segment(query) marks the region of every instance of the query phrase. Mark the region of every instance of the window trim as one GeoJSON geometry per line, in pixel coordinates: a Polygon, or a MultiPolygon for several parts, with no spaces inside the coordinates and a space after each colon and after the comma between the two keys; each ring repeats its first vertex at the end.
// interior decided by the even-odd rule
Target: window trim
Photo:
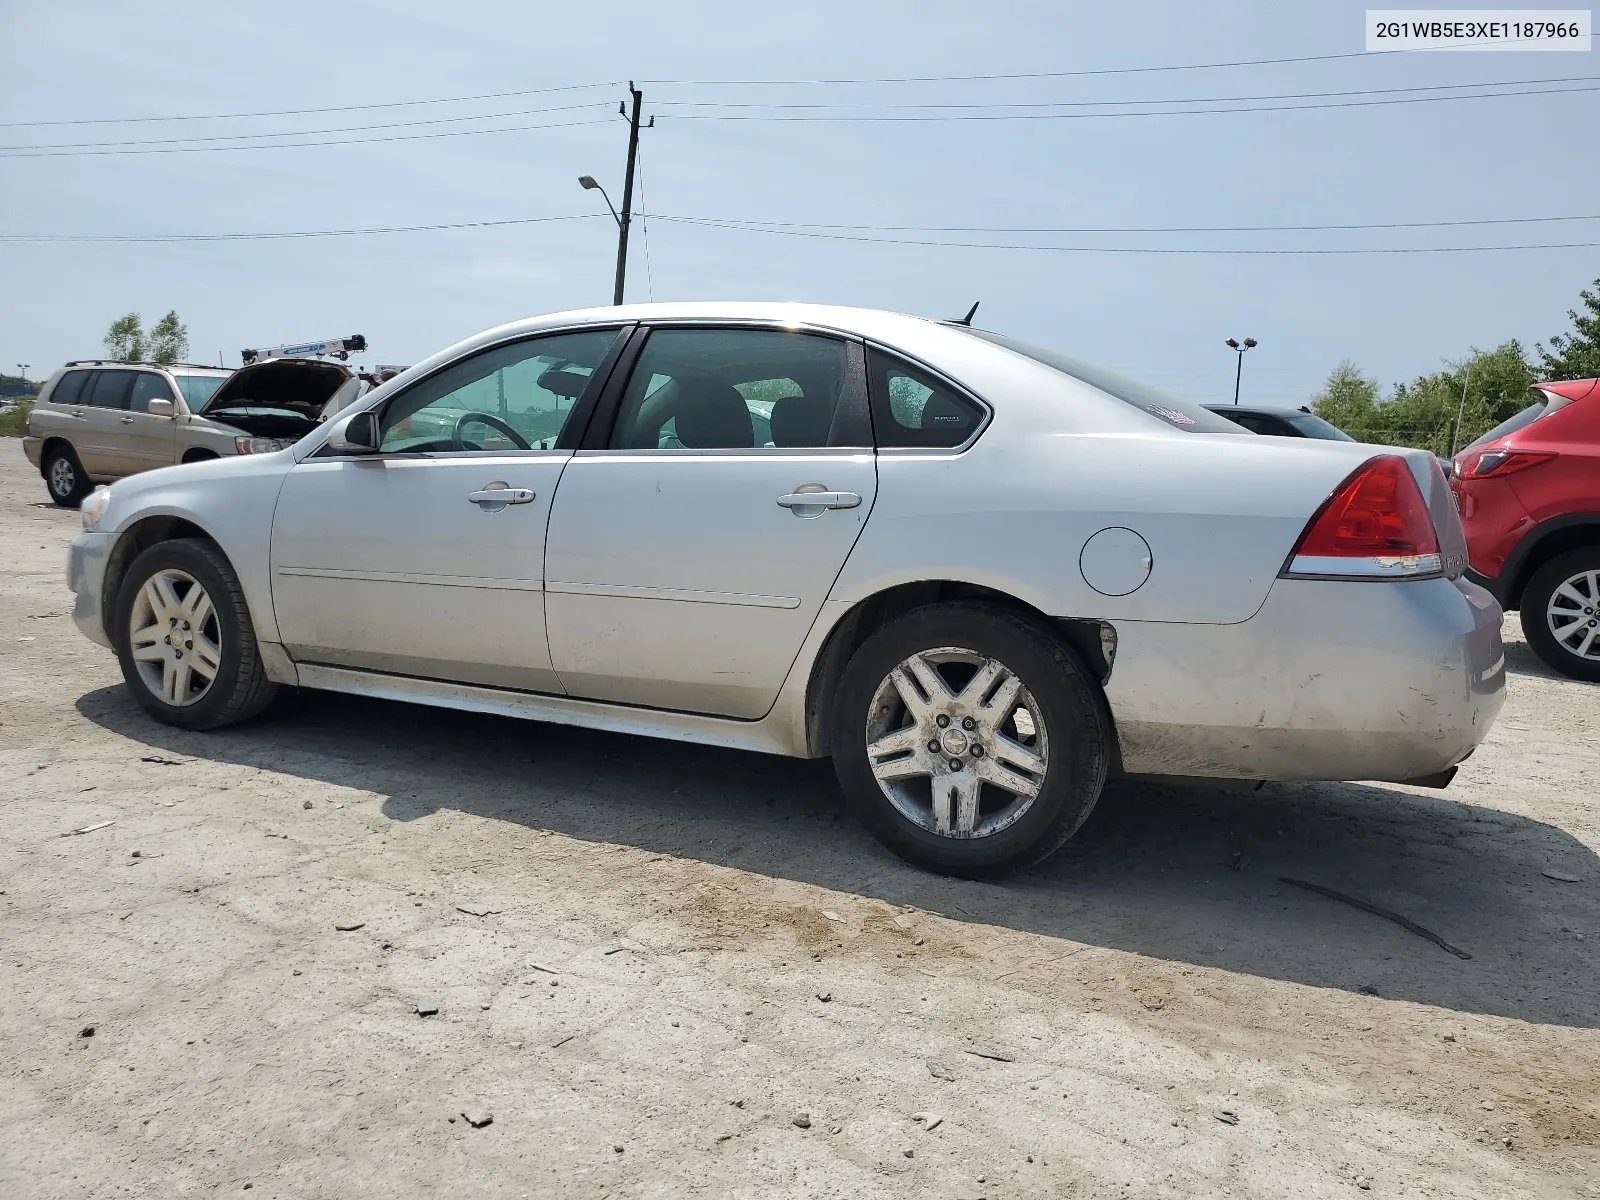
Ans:
{"type": "MultiPolygon", "coordinates": [[[[982,415],[974,430],[964,442],[952,447],[885,446],[877,435],[875,417],[873,425],[875,450],[878,454],[958,456],[970,450],[992,423],[995,409],[989,402],[939,369],[900,349],[880,342],[868,340],[866,346],[869,355],[880,355],[891,362],[897,360],[920,373],[928,376],[979,407],[982,415]]],[[[874,372],[869,361],[867,373],[867,386],[871,389],[874,372]]],[[[869,415],[873,407],[869,398],[869,415]]]]}
{"type": "Polygon", "coordinates": [[[864,339],[847,332],[812,323],[754,319],[747,320],[679,318],[641,321],[611,376],[578,449],[587,457],[593,454],[670,456],[680,458],[696,455],[756,455],[764,457],[874,452],[864,339]],[[829,430],[826,447],[730,447],[699,449],[619,448],[609,445],[627,388],[648,339],[657,330],[780,332],[824,337],[844,345],[846,356],[846,379],[829,430]]]}
{"type": "Polygon", "coordinates": [[[469,351],[440,365],[379,402],[363,404],[360,398],[320,428],[327,428],[358,412],[369,411],[377,414],[380,427],[387,409],[405,395],[445,371],[476,357],[510,345],[573,333],[613,331],[617,334],[591,375],[589,383],[576,400],[553,446],[549,449],[511,450],[378,451],[357,455],[332,452],[326,439],[302,461],[342,461],[399,458],[422,460],[452,460],[464,457],[481,458],[552,456],[571,453],[576,447],[568,443],[581,435],[573,431],[578,427],[587,428],[596,402],[608,383],[624,347],[629,344],[636,328],[635,322],[607,322],[577,323],[520,333],[474,347],[469,351]]]}

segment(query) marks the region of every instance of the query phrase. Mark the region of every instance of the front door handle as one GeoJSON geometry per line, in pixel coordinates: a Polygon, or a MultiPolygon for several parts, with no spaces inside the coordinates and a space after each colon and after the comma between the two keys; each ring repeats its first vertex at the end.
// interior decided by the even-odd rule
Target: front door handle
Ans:
{"type": "Polygon", "coordinates": [[[503,481],[492,481],[482,489],[470,493],[468,497],[469,501],[480,506],[484,512],[497,512],[509,505],[528,504],[536,498],[536,493],[530,489],[522,488],[513,488],[503,481]]]}
{"type": "Polygon", "coordinates": [[[123,416],[120,420],[122,424],[129,425],[134,424],[134,418],[130,416],[123,416]]]}
{"type": "Polygon", "coordinates": [[[847,509],[857,507],[861,504],[861,496],[855,493],[824,490],[820,485],[803,485],[798,491],[778,497],[776,502],[781,507],[788,509],[798,517],[815,517],[830,509],[847,509]]]}

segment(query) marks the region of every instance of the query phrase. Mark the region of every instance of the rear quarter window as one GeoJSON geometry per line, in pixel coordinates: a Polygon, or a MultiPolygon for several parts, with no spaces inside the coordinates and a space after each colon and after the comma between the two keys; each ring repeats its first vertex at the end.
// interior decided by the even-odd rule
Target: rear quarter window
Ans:
{"type": "Polygon", "coordinates": [[[1141,411],[1171,427],[1189,432],[1248,435],[1251,431],[1194,403],[1178,398],[1109,370],[1052,350],[1043,349],[1007,336],[975,329],[968,329],[964,332],[1033,360],[1092,387],[1141,411]]]}
{"type": "Polygon", "coordinates": [[[81,371],[70,371],[63,375],[50,394],[49,403],[63,405],[76,405],[81,403],[85,381],[93,372],[81,371]]]}

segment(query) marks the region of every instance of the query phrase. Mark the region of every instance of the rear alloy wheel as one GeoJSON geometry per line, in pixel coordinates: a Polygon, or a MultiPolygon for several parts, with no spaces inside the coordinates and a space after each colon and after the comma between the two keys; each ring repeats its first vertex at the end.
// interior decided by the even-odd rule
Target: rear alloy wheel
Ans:
{"type": "Polygon", "coordinates": [[[939,604],[915,611],[887,624],[864,643],[845,670],[834,714],[832,746],[838,779],[865,825],[895,853],[930,870],[965,876],[994,876],[1023,867],[1053,853],[1084,822],[1101,792],[1110,756],[1110,726],[1097,685],[1074,653],[1047,629],[1019,614],[979,604],[939,604]]]}
{"type": "Polygon", "coordinates": [[[1530,579],[1521,598],[1521,622],[1529,644],[1546,664],[1572,678],[1600,682],[1600,547],[1581,547],[1558,556],[1542,566],[1530,579]]]}
{"type": "Polygon", "coordinates": [[[44,461],[43,472],[51,499],[58,505],[64,507],[76,507],[92,490],[92,486],[70,448],[62,446],[51,450],[44,461]]]}
{"type": "Polygon", "coordinates": [[[189,729],[211,729],[245,720],[267,706],[277,688],[266,676],[241,587],[232,567],[215,543],[200,539],[180,539],[156,544],[137,557],[121,583],[115,613],[118,653],[125,681],[141,707],[163,723],[189,729]]]}

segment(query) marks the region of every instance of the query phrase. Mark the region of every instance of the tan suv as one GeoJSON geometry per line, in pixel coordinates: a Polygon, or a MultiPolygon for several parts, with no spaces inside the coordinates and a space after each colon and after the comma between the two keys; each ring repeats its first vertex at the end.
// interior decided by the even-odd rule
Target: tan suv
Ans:
{"type": "Polygon", "coordinates": [[[147,469],[236,454],[272,452],[294,443],[327,415],[359,395],[366,385],[348,368],[324,362],[280,358],[233,371],[216,367],[94,361],[69,363],[47,381],[29,417],[24,453],[43,475],[51,498],[61,506],[76,506],[95,486],[147,469]]]}

